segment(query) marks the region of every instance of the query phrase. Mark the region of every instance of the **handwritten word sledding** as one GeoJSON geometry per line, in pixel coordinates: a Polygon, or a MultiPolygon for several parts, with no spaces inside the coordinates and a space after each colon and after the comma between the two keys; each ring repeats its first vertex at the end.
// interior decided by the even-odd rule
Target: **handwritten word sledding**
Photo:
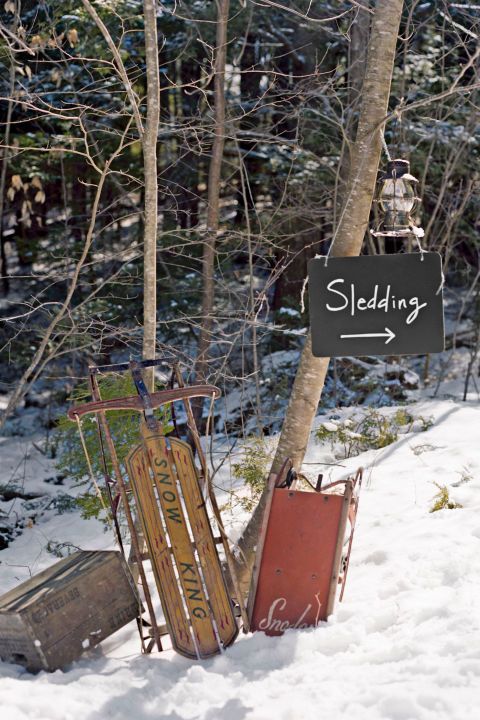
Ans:
{"type": "Polygon", "coordinates": [[[418,296],[407,298],[392,295],[391,290],[391,286],[389,283],[379,294],[379,285],[375,284],[372,296],[368,298],[357,296],[355,284],[350,282],[350,289],[344,287],[345,292],[338,288],[344,285],[345,281],[343,278],[336,278],[327,284],[327,291],[339,297],[331,299],[337,303],[333,305],[326,303],[326,309],[332,312],[337,312],[349,309],[351,316],[354,317],[357,312],[368,310],[383,310],[387,313],[391,311],[404,311],[412,309],[405,319],[406,324],[411,325],[417,318],[421,309],[427,306],[427,302],[421,302],[418,296]]]}

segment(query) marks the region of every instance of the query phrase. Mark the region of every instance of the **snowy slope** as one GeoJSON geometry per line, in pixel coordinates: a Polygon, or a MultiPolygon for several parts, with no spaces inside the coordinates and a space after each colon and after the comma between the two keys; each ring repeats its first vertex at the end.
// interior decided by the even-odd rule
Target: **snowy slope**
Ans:
{"type": "MultiPolygon", "coordinates": [[[[294,720],[324,718],[332,720],[348,717],[357,720],[474,720],[480,704],[480,416],[479,402],[463,403],[450,400],[425,400],[412,407],[413,414],[435,419],[428,432],[406,434],[390,446],[344,461],[347,469],[366,468],[346,596],[330,621],[312,630],[290,631],[280,638],[268,638],[260,634],[243,636],[222,656],[201,664],[187,661],[171,651],[141,657],[134,623],[129,625],[64,672],[32,676],[16,666],[0,664],[0,697],[3,717],[13,720],[98,720],[106,718],[146,720],[294,720]],[[436,489],[434,482],[449,486],[451,499],[464,507],[429,513],[436,489]]],[[[44,549],[46,537],[69,541],[87,548],[110,548],[110,538],[96,521],[84,522],[71,515],[47,514],[38,527],[28,528],[0,555],[0,584],[5,591],[28,572],[17,565],[30,565],[35,572],[54,560],[44,549]]],[[[311,441],[307,461],[325,462],[325,449],[311,441]]],[[[331,479],[345,475],[346,468],[336,468],[331,479]]]]}

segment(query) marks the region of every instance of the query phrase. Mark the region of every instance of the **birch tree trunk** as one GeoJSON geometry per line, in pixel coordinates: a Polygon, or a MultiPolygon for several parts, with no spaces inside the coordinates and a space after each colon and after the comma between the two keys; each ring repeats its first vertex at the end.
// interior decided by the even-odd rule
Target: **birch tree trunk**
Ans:
{"type": "MultiPolygon", "coordinates": [[[[382,122],[386,116],[395,57],[395,52],[404,0],[377,0],[371,29],[366,70],[363,84],[362,101],[355,143],[352,148],[352,156],[345,200],[332,243],[330,255],[334,257],[354,256],[360,253],[365,233],[367,229],[382,147],[381,140],[382,122]]],[[[295,467],[301,467],[326,376],[329,359],[313,357],[310,333],[306,340],[290,398],[278,446],[270,472],[276,474],[287,456],[291,458],[295,467]]],[[[263,495],[258,506],[238,543],[241,557],[237,569],[244,590],[248,587],[263,510],[263,495]]]]}
{"type": "MultiPolygon", "coordinates": [[[[147,93],[147,110],[143,143],[145,195],[144,204],[144,309],[143,358],[154,359],[156,347],[156,261],[158,214],[157,140],[160,110],[160,91],[158,49],[156,0],[144,0],[144,28],[146,63],[147,93]]],[[[147,384],[150,390],[154,391],[154,373],[152,369],[145,372],[147,384]]]]}
{"type": "Polygon", "coordinates": [[[227,36],[229,5],[229,0],[216,0],[217,9],[216,46],[214,65],[214,134],[208,180],[207,232],[204,243],[202,271],[203,277],[202,304],[202,324],[200,333],[196,369],[197,377],[202,378],[206,376],[209,351],[211,340],[212,316],[214,297],[214,268],[216,239],[218,234],[221,172],[225,138],[225,70],[227,47],[227,36]]]}

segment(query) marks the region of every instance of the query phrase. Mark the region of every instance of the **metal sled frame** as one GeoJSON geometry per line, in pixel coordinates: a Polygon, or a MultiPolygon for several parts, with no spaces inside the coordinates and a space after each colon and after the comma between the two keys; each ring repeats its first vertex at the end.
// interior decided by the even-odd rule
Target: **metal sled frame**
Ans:
{"type": "Polygon", "coordinates": [[[148,394],[141,372],[142,368],[165,364],[164,359],[90,368],[90,383],[94,401],[69,409],[68,418],[75,420],[88,413],[95,413],[99,419],[99,439],[102,450],[105,443],[111,458],[115,479],[109,478],[105,459],[103,464],[107,489],[118,542],[122,544],[117,518],[119,504],[123,506],[131,537],[133,554],[151,622],[138,621],[144,652],[150,652],[154,643],[162,650],[160,635],[169,633],[175,650],[189,658],[206,658],[219,652],[233,642],[239,631],[215,544],[223,544],[232,584],[243,622],[244,632],[248,630],[248,620],[236,580],[231,552],[208,475],[206,463],[190,405],[190,399],[196,397],[218,398],[221,390],[211,385],[184,386],[179,366],[174,366],[172,375],[179,387],[148,394]],[[130,452],[126,460],[128,482],[123,476],[106,416],[107,410],[123,410],[142,412],[145,420],[141,423],[141,443],[130,452]],[[185,407],[188,425],[202,468],[199,473],[189,444],[177,438],[164,436],[153,413],[154,409],[180,400],[185,407]],[[102,401],[96,377],[101,372],[127,372],[131,371],[139,395],[102,401]],[[143,563],[146,558],[150,560],[166,621],[166,628],[157,623],[143,563]],[[206,507],[209,498],[221,536],[214,539],[206,507]],[[130,495],[134,498],[141,529],[136,525],[130,505],[130,495]],[[150,638],[144,636],[143,625],[150,625],[150,638]],[[145,540],[148,552],[142,552],[145,540]]]}
{"type": "Polygon", "coordinates": [[[358,470],[354,478],[338,481],[314,492],[299,491],[286,481],[291,470],[291,463],[288,459],[278,475],[270,475],[266,503],[257,549],[247,608],[251,630],[260,630],[271,635],[279,635],[287,629],[315,626],[333,612],[338,585],[341,584],[340,600],[343,598],[358,505],[358,492],[361,486],[362,470],[358,470]],[[327,492],[335,486],[343,486],[343,494],[327,492]],[[345,548],[345,536],[348,520],[352,528],[345,548]]]}

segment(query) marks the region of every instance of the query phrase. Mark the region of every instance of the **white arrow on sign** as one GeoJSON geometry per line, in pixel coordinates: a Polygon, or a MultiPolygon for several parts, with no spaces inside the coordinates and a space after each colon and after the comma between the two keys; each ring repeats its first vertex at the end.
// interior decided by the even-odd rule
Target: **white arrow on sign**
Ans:
{"type": "Polygon", "coordinates": [[[373,333],[351,334],[344,334],[340,336],[341,339],[358,338],[367,338],[382,337],[386,337],[385,344],[387,344],[396,337],[395,333],[386,327],[384,333],[373,333]]]}

